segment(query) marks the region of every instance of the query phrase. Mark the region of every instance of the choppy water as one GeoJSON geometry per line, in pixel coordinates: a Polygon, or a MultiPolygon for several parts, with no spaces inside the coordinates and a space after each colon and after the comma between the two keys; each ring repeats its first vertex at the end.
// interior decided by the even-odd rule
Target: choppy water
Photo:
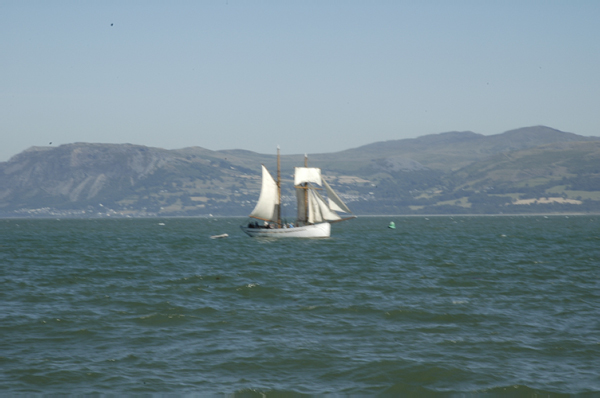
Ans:
{"type": "Polygon", "coordinates": [[[600,393],[600,216],[534,216],[526,217],[417,217],[363,218],[334,225],[331,240],[260,240],[243,236],[238,226],[244,219],[0,220],[0,390],[1,394],[32,393],[114,394],[129,393],[255,396],[421,394],[452,395],[466,393],[522,395],[600,393]],[[228,233],[228,239],[210,240],[210,235],[228,233]],[[393,219],[398,229],[386,228],[393,219]]]}

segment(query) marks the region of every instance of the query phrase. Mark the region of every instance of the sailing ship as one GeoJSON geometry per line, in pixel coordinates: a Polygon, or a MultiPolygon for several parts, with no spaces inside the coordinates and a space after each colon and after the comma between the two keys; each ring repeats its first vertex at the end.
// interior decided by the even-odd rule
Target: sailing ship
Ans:
{"type": "Polygon", "coordinates": [[[241,229],[251,237],[277,237],[312,238],[326,238],[330,237],[332,223],[348,220],[357,217],[353,215],[343,218],[337,212],[353,214],[350,210],[324,179],[320,168],[308,167],[306,155],[304,167],[295,167],[294,182],[297,199],[297,218],[295,223],[287,223],[282,221],[281,214],[281,188],[280,165],[280,151],[277,147],[277,181],[272,177],[266,167],[262,164],[262,181],[261,192],[257,204],[249,216],[253,219],[246,225],[242,225],[241,229]],[[318,192],[324,189],[326,193],[327,200],[318,192]]]}

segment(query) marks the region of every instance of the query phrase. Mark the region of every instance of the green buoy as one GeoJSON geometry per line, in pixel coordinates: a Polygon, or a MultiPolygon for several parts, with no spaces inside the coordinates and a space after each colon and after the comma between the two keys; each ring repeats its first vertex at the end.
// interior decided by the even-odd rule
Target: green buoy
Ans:
{"type": "Polygon", "coordinates": [[[388,228],[393,229],[397,228],[395,227],[395,223],[393,221],[389,224],[388,228]]]}

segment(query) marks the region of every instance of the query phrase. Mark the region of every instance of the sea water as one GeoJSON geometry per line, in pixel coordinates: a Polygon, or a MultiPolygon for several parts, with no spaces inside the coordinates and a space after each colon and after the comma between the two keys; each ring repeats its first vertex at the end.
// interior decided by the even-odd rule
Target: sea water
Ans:
{"type": "Polygon", "coordinates": [[[246,220],[235,218],[143,219],[0,219],[0,394],[145,394],[267,396],[332,395],[515,395],[600,394],[600,216],[555,216],[453,217],[367,217],[333,225],[331,238],[274,240],[245,237],[238,226],[246,220]],[[230,237],[210,240],[211,235],[226,234],[230,237]],[[394,220],[397,229],[386,228],[394,220]]]}

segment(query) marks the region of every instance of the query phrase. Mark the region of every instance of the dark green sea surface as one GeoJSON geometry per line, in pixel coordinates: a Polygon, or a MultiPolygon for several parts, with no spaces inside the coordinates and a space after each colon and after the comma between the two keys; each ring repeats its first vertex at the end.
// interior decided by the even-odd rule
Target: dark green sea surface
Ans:
{"type": "Polygon", "coordinates": [[[552,396],[563,394],[600,395],[600,216],[406,217],[362,218],[334,225],[330,240],[263,240],[244,236],[238,227],[244,219],[131,219],[55,220],[21,219],[0,220],[0,394],[147,394],[269,396],[328,395],[471,395],[552,396]],[[211,240],[208,236],[228,233],[230,238],[211,240]],[[390,220],[396,222],[396,230],[386,228],[390,220]]]}

